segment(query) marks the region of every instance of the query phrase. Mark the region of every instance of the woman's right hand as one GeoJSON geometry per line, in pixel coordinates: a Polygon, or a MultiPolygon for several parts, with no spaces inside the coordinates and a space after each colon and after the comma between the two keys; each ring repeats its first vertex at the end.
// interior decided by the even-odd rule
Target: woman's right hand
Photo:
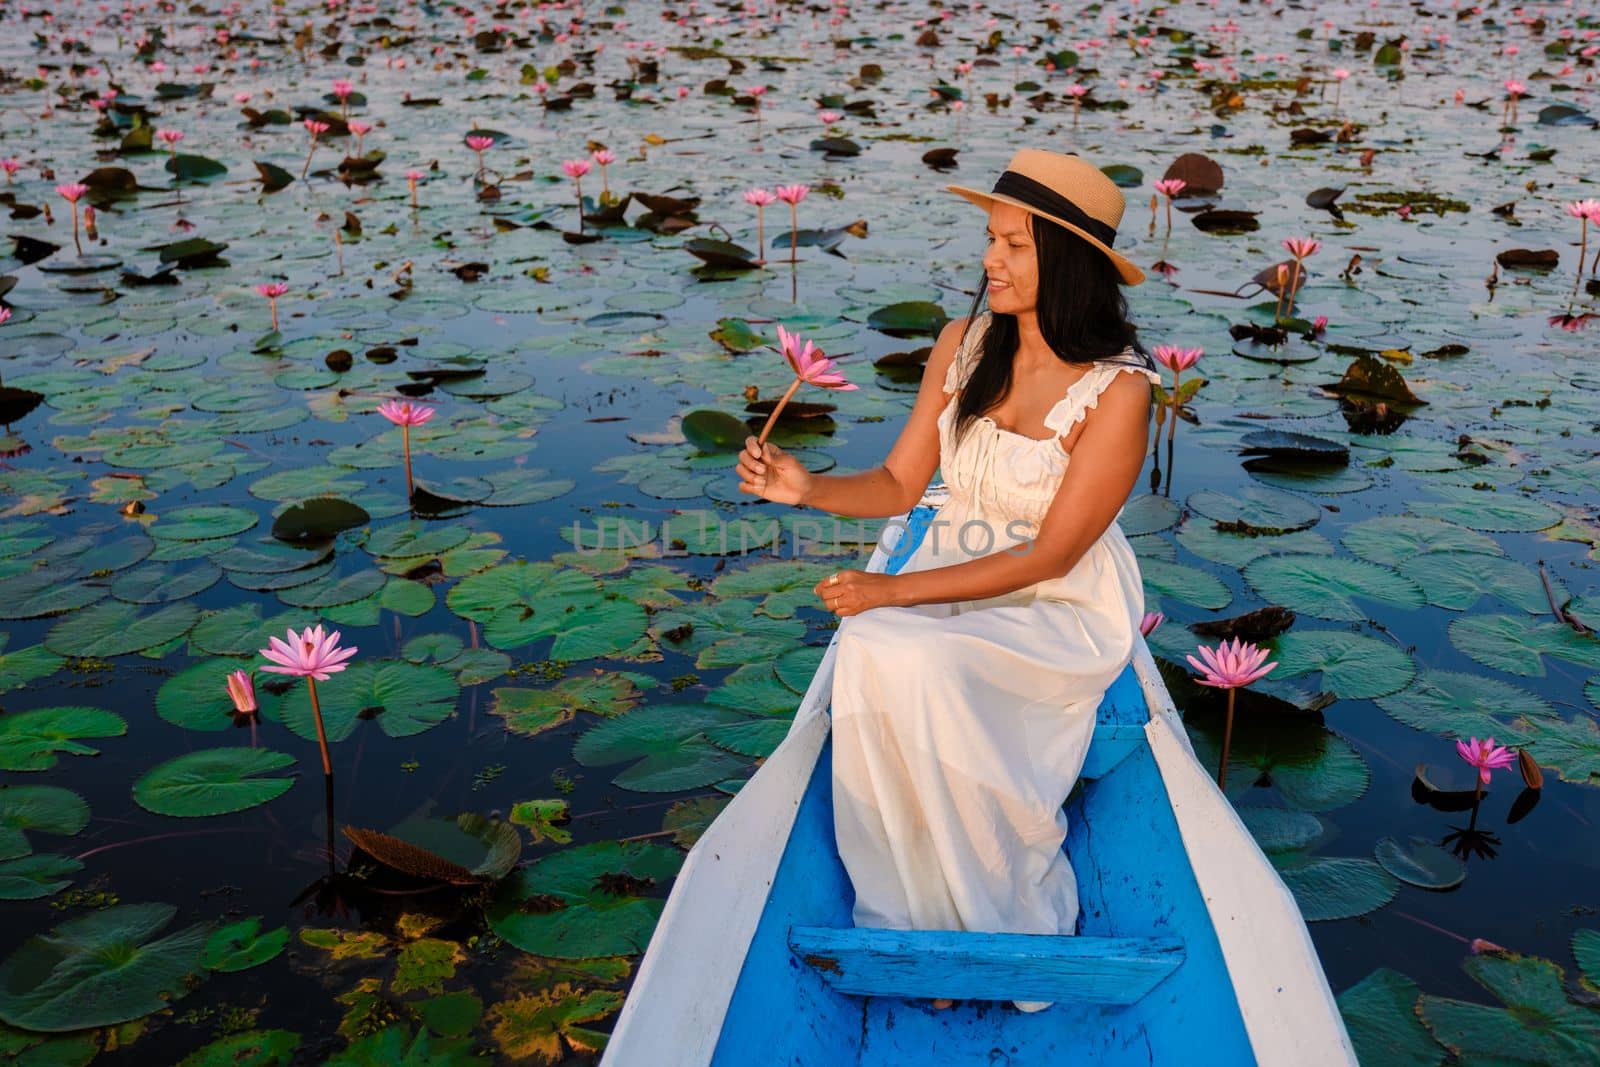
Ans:
{"type": "Polygon", "coordinates": [[[753,435],[747,437],[736,467],[739,478],[739,490],[776,503],[800,504],[812,487],[812,475],[800,462],[770,441],[759,443],[757,437],[753,435]]]}

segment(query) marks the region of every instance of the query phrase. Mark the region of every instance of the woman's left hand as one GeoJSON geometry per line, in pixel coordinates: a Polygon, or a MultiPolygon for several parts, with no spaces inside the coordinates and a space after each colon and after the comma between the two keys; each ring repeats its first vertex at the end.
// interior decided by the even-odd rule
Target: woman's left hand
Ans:
{"type": "Polygon", "coordinates": [[[823,607],[842,617],[855,615],[876,607],[889,606],[895,603],[893,592],[897,579],[894,575],[856,570],[841,570],[817,583],[813,590],[822,599],[823,607]]]}

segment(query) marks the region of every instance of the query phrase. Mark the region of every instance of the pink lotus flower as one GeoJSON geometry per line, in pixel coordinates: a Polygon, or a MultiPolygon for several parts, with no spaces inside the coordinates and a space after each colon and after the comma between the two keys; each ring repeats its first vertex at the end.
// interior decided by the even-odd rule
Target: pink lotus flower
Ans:
{"type": "Polygon", "coordinates": [[[1312,327],[1312,332],[1319,335],[1324,332],[1329,321],[1327,315],[1319,315],[1313,320],[1312,327]]]}
{"type": "Polygon", "coordinates": [[[355,155],[359,158],[362,154],[362,145],[364,136],[374,128],[372,124],[356,121],[352,121],[347,124],[348,129],[356,138],[355,155]]]}
{"type": "Polygon", "coordinates": [[[1075,98],[1080,98],[1089,92],[1089,88],[1081,83],[1073,83],[1065,88],[1065,92],[1069,95],[1075,98]]]}
{"type": "Polygon", "coordinates": [[[563,171],[570,177],[578,179],[589,172],[592,164],[587,160],[581,159],[570,159],[562,162],[561,166],[563,171]]]}
{"type": "Polygon", "coordinates": [[[842,391],[855,390],[859,387],[846,381],[836,369],[836,364],[810,341],[806,341],[802,347],[799,337],[778,325],[779,350],[796,377],[770,413],[758,438],[757,447],[759,451],[781,412],[802,383],[807,383],[842,391]]]}
{"type": "Polygon", "coordinates": [[[253,714],[259,709],[251,675],[243,670],[235,670],[228,675],[226,681],[226,689],[236,712],[242,715],[253,714]]]}
{"type": "Polygon", "coordinates": [[[494,141],[491,137],[479,135],[469,135],[465,140],[466,145],[475,152],[482,153],[494,145],[494,141]]]}
{"type": "Polygon", "coordinates": [[[278,329],[278,319],[276,305],[277,299],[287,293],[288,289],[287,283],[281,282],[260,283],[255,288],[259,294],[268,299],[271,306],[272,328],[275,333],[278,329]]]}
{"type": "Polygon", "coordinates": [[[72,205],[72,211],[75,246],[80,257],[83,256],[79,233],[79,218],[77,208],[77,203],[88,191],[88,187],[81,183],[66,183],[55,186],[55,191],[72,205]]]}
{"type": "Polygon", "coordinates": [[[15,158],[7,158],[5,159],[0,159],[0,170],[4,171],[8,185],[11,182],[14,175],[21,167],[21,161],[15,158]]]}
{"type": "Polygon", "coordinates": [[[1347,79],[1350,75],[1350,71],[1345,69],[1339,68],[1341,69],[1336,69],[1331,72],[1332,77],[1341,81],[1347,79]]]}
{"type": "Polygon", "coordinates": [[[1154,612],[1145,613],[1140,624],[1140,631],[1142,636],[1147,636],[1165,620],[1164,614],[1158,611],[1154,612]]]}
{"type": "Polygon", "coordinates": [[[415,210],[418,206],[417,197],[417,191],[418,183],[426,177],[423,171],[413,169],[407,171],[405,175],[408,184],[412,208],[415,210]]]}
{"type": "Polygon", "coordinates": [[[790,333],[780,324],[778,328],[780,351],[799,381],[842,391],[858,389],[856,385],[849,383],[835,370],[836,362],[830,359],[810,340],[805,341],[802,348],[798,335],[790,333]]]}
{"type": "Polygon", "coordinates": [[[1269,653],[1253,644],[1234,637],[1231,642],[1223,640],[1215,649],[1205,646],[1196,648],[1202,660],[1196,660],[1192,654],[1185,658],[1202,676],[1195,680],[1202,685],[1219,688],[1233,689],[1245,686],[1259,679],[1276,667],[1277,663],[1264,663],[1269,653]]]}
{"type": "Polygon", "coordinates": [[[743,195],[744,200],[757,208],[758,218],[758,262],[765,263],[764,250],[764,207],[777,201],[777,196],[767,189],[756,187],[745,191],[743,195]]]}
{"type": "Polygon", "coordinates": [[[776,194],[777,198],[789,204],[791,208],[791,254],[788,261],[795,264],[798,260],[797,255],[798,248],[797,244],[798,230],[797,205],[809,193],[809,185],[802,184],[781,185],[776,188],[776,194]]]}
{"type": "Polygon", "coordinates": [[[1223,641],[1214,649],[1204,646],[1197,647],[1201,660],[1189,654],[1185,659],[1202,674],[1196,681],[1201,685],[1226,689],[1228,696],[1224,736],[1218,771],[1218,788],[1225,788],[1236,692],[1240,688],[1260,679],[1276,667],[1277,663],[1264,663],[1269,652],[1235,637],[1231,642],[1223,641]]]}
{"type": "Polygon", "coordinates": [[[320,135],[326,132],[331,128],[330,124],[319,120],[308,118],[302,123],[311,135],[310,148],[302,172],[302,181],[305,178],[320,135]]]}
{"type": "Polygon", "coordinates": [[[347,660],[359,650],[355,647],[339,648],[339,631],[325,632],[319,623],[315,628],[308,627],[300,634],[291,629],[287,631],[287,642],[269,636],[269,647],[259,653],[277,665],[264,667],[263,671],[305,678],[310,696],[325,775],[331,777],[331,764],[324,725],[314,682],[327,680],[331,675],[345,670],[347,660]]]}
{"type": "Polygon", "coordinates": [[[1154,183],[1154,187],[1157,191],[1170,198],[1174,197],[1183,191],[1187,185],[1186,180],[1174,178],[1175,179],[1163,179],[1154,183]]]}
{"type": "Polygon", "coordinates": [[[332,82],[332,93],[342,101],[347,99],[353,93],[354,89],[353,84],[347,80],[336,80],[332,82]]]}
{"type": "Polygon", "coordinates": [[[675,92],[678,99],[682,99],[690,94],[691,91],[689,87],[680,85],[676,88],[675,92]]]}
{"type": "Polygon", "coordinates": [[[0,306],[0,325],[2,325],[8,321],[12,316],[12,310],[8,307],[0,306]]]}
{"type": "Polygon", "coordinates": [[[1457,741],[1456,746],[1459,756],[1479,771],[1479,789],[1490,782],[1492,770],[1508,767],[1516,762],[1516,754],[1511,750],[1502,746],[1496,746],[1492,736],[1483,741],[1473,737],[1466,741],[1457,741]]]}
{"type": "Polygon", "coordinates": [[[156,137],[168,145],[170,150],[175,154],[176,145],[185,138],[185,132],[177,130],[164,129],[156,132],[156,137]]]}
{"type": "Polygon", "coordinates": [[[269,636],[269,647],[258,651],[275,665],[261,668],[266,672],[325,681],[333,674],[345,670],[349,659],[359,650],[355,647],[339,647],[340,631],[325,632],[322,624],[299,633],[291,629],[287,631],[287,641],[269,636]]]}
{"type": "Polygon", "coordinates": [[[1203,354],[1203,348],[1184,349],[1171,344],[1157,344],[1152,350],[1152,355],[1158,362],[1172,370],[1176,374],[1193,366],[1203,354]]]}
{"type": "Polygon", "coordinates": [[[1282,240],[1282,245],[1298,260],[1316,253],[1322,247],[1319,240],[1308,238],[1290,238],[1282,240]]]}
{"type": "Polygon", "coordinates": [[[414,495],[414,484],[412,470],[411,448],[409,437],[410,429],[414,426],[421,426],[431,419],[436,412],[434,408],[424,405],[414,405],[408,401],[389,401],[379,407],[379,413],[402,429],[403,451],[408,494],[408,499],[414,495]]]}
{"type": "Polygon", "coordinates": [[[842,117],[841,113],[830,110],[819,111],[817,118],[826,125],[830,125],[839,121],[842,117]]]}
{"type": "Polygon", "coordinates": [[[601,149],[592,153],[592,161],[603,168],[616,161],[616,157],[615,153],[608,149],[601,149]]]}
{"type": "Polygon", "coordinates": [[[252,94],[245,91],[241,91],[234,94],[233,99],[236,103],[243,104],[247,103],[251,98],[252,94]]]}
{"type": "Polygon", "coordinates": [[[419,426],[430,420],[436,413],[435,409],[426,405],[414,405],[409,401],[388,401],[378,408],[379,413],[394,424],[402,426],[419,426]]]}
{"type": "Polygon", "coordinates": [[[1513,79],[1505,81],[1504,87],[1510,97],[1515,98],[1526,94],[1526,88],[1525,84],[1513,79]]]}
{"type": "MultiPolygon", "coordinates": [[[[1583,272],[1583,265],[1586,252],[1587,232],[1588,224],[1592,221],[1600,225],[1600,200],[1584,199],[1568,203],[1565,208],[1569,215],[1581,220],[1580,253],[1578,259],[1578,270],[1580,277],[1583,272]]],[[[1600,263],[1600,253],[1597,253],[1597,263],[1600,263]]]]}

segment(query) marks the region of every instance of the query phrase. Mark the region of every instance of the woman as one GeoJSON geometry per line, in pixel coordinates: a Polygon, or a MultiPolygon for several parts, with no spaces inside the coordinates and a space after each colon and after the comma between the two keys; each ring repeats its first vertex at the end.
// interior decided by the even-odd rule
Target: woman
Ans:
{"type": "MultiPolygon", "coordinates": [[[[824,606],[841,617],[832,697],[833,795],[837,848],[857,893],[852,916],[859,927],[1076,934],[1078,899],[1074,874],[1062,847],[1067,828],[1063,804],[1082,767],[1102,695],[1130,660],[1144,607],[1140,569],[1115,519],[1143,468],[1155,367],[1136,339],[1118,283],[1139,284],[1143,272],[1111,249],[1124,206],[1120,190],[1096,168],[1074,156],[1022,149],[990,193],[947,187],[988,210],[985,280],[968,317],[948,323],[936,341],[908,422],[883,465],[864,473],[830,476],[811,474],[782,449],[749,436],[737,465],[741,491],[856,518],[897,516],[919,502],[938,464],[951,493],[921,544],[896,576],[844,569],[816,585],[824,606]]],[[[1049,1003],[1015,1002],[1021,1010],[1038,1011],[1049,1003]]]]}

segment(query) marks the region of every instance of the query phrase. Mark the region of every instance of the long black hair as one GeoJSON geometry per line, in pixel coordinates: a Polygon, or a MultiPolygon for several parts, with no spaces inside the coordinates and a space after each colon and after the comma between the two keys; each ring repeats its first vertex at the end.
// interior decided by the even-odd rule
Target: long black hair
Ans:
{"type": "MultiPolygon", "coordinates": [[[[1029,211],[1038,264],[1037,320],[1044,340],[1065,364],[1088,364],[1095,361],[1130,362],[1153,371],[1157,365],[1138,340],[1115,265],[1103,252],[1061,225],[1029,211]],[[1124,352],[1131,349],[1135,359],[1130,361],[1124,352]]],[[[1016,316],[991,311],[981,341],[981,354],[959,395],[954,430],[958,440],[971,422],[1006,395],[1011,385],[1014,356],[1020,340],[1016,316]]],[[[960,344],[978,320],[987,296],[987,272],[977,291],[960,344]]]]}

